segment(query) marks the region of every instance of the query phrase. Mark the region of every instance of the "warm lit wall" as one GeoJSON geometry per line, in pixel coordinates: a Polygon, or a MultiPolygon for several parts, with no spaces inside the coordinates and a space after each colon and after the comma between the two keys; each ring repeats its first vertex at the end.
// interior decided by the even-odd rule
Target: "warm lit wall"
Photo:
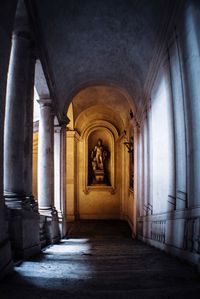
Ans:
{"type": "MultiPolygon", "coordinates": [[[[133,227],[134,219],[134,191],[129,189],[129,182],[130,156],[127,149],[123,144],[124,140],[123,130],[127,129],[127,139],[134,135],[133,126],[130,122],[129,114],[130,110],[130,105],[124,96],[111,88],[101,87],[91,87],[92,92],[86,91],[76,98],[75,104],[76,113],[74,113],[74,107],[72,103],[69,107],[67,115],[70,120],[67,131],[66,138],[66,212],[67,221],[72,221],[77,218],[86,219],[124,219],[128,221],[131,227],[133,227]],[[104,144],[108,146],[109,156],[107,164],[111,186],[104,186],[100,188],[95,188],[95,186],[88,186],[88,167],[89,159],[88,154],[94,146],[98,138],[101,138],[104,144]],[[86,100],[90,97],[89,105],[86,100]],[[80,99],[81,107],[79,107],[79,101],[80,99]],[[102,97],[105,99],[101,103],[102,97]],[[76,114],[76,120],[73,119],[76,114]],[[107,94],[107,101],[105,100],[107,94]]],[[[38,144],[38,133],[34,133],[33,140],[33,194],[37,199],[37,166],[38,144]]]]}
{"type": "Polygon", "coordinates": [[[120,155],[120,145],[117,140],[113,140],[113,146],[111,146],[112,140],[110,134],[102,127],[100,126],[95,129],[97,130],[92,132],[93,134],[89,140],[91,144],[86,144],[88,141],[86,135],[83,135],[83,140],[79,141],[78,146],[78,172],[79,176],[78,178],[79,182],[78,189],[78,202],[79,212],[80,218],[85,219],[120,219],[120,210],[121,188],[122,174],[120,171],[122,167],[122,163],[120,155]],[[108,163],[109,170],[110,174],[110,180],[112,180],[112,176],[116,176],[113,179],[112,186],[100,186],[98,189],[98,186],[88,186],[87,182],[88,180],[86,175],[88,171],[88,164],[90,163],[88,155],[96,142],[98,138],[102,138],[103,144],[107,145],[110,155],[109,159],[114,158],[113,164],[114,162],[113,168],[109,167],[110,161],[108,163]],[[86,163],[87,159],[89,163],[86,163]],[[96,190],[92,188],[96,188],[96,190]]]}
{"type": "Polygon", "coordinates": [[[66,188],[67,192],[66,205],[67,220],[71,222],[75,217],[83,219],[126,219],[132,228],[133,224],[134,206],[134,195],[133,191],[129,190],[129,179],[130,157],[123,143],[124,141],[123,131],[126,129],[129,135],[129,114],[131,107],[124,95],[115,88],[103,86],[94,86],[80,92],[73,100],[67,114],[69,119],[74,118],[75,124],[74,123],[75,131],[71,121],[67,134],[67,184],[66,188]],[[110,155],[108,163],[109,175],[111,182],[111,186],[88,186],[88,172],[89,154],[99,137],[107,147],[110,152],[110,155]]]}
{"type": "Polygon", "coordinates": [[[73,221],[77,216],[78,211],[77,208],[77,160],[76,156],[77,150],[77,140],[78,136],[75,131],[71,130],[73,131],[68,130],[66,136],[67,140],[66,145],[66,213],[67,221],[73,221]]]}
{"type": "MultiPolygon", "coordinates": [[[[66,203],[67,207],[67,217],[68,221],[74,219],[74,216],[79,217],[82,219],[117,219],[121,218],[121,207],[122,177],[122,170],[123,162],[121,156],[121,149],[125,150],[120,143],[120,139],[117,132],[112,125],[106,122],[107,125],[113,128],[114,132],[110,131],[110,129],[102,126],[104,123],[95,125],[95,121],[92,125],[90,122],[91,130],[81,135],[73,131],[67,131],[67,199],[66,203]],[[106,145],[109,152],[109,160],[107,165],[109,172],[109,177],[111,186],[88,186],[88,169],[90,161],[90,155],[88,155],[95,144],[98,138],[102,139],[104,145],[106,145]]],[[[87,131],[88,127],[87,123],[85,130],[87,131]]]]}

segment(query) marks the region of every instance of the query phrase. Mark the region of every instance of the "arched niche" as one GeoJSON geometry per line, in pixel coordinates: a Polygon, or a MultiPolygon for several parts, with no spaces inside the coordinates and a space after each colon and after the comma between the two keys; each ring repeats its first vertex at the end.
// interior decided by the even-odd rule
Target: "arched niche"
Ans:
{"type": "Polygon", "coordinates": [[[115,192],[115,144],[119,136],[117,131],[115,127],[111,124],[109,122],[100,120],[95,122],[95,123],[88,126],[86,130],[84,130],[82,136],[84,143],[84,188],[83,192],[87,194],[92,191],[108,191],[114,194],[115,192]],[[107,179],[101,184],[92,184],[92,171],[91,156],[91,152],[97,143],[98,139],[101,139],[104,146],[108,153],[107,157],[106,166],[106,173],[107,179]]]}

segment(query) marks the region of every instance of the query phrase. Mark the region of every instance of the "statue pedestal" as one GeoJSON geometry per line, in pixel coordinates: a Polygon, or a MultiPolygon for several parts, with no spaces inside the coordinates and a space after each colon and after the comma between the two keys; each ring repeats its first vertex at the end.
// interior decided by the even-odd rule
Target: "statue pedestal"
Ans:
{"type": "Polygon", "coordinates": [[[97,184],[100,183],[100,184],[104,183],[104,179],[105,175],[104,170],[96,170],[94,171],[95,179],[97,184]]]}

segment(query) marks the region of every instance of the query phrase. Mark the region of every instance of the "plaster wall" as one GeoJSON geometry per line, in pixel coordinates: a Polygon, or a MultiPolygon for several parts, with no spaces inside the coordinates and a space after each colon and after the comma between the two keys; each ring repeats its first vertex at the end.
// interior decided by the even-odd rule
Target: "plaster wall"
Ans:
{"type": "MultiPolygon", "coordinates": [[[[150,244],[197,265],[200,267],[199,260],[200,256],[200,241],[199,178],[199,148],[200,144],[199,139],[199,102],[199,77],[200,57],[199,30],[200,20],[199,16],[200,12],[196,1],[186,1],[179,17],[179,21],[176,25],[176,32],[173,31],[168,38],[168,46],[160,64],[156,79],[151,92],[151,108],[147,115],[151,114],[150,149],[150,162],[151,160],[150,172],[146,175],[150,175],[150,182],[153,211],[152,215],[143,216],[140,209],[140,215],[137,219],[138,237],[142,240],[150,244]]],[[[145,151],[141,146],[142,134],[144,134],[145,127],[142,123],[138,146],[138,152],[140,156],[145,155],[145,151]]],[[[143,171],[141,158],[138,161],[139,180],[143,171]]],[[[141,181],[139,187],[143,190],[147,187],[141,181]]],[[[139,200],[141,200],[142,191],[139,191],[139,200]]]]}
{"type": "MultiPolygon", "coordinates": [[[[156,213],[164,212],[170,210],[174,208],[174,193],[173,189],[174,179],[173,173],[174,169],[174,148],[173,131],[171,109],[171,90],[169,78],[169,71],[168,67],[167,62],[160,68],[151,96],[152,100],[152,118],[151,135],[152,137],[150,141],[152,149],[152,155],[148,161],[152,160],[152,175],[151,179],[152,187],[153,192],[152,193],[153,212],[156,213]]],[[[146,181],[145,188],[147,188],[148,181],[146,181]]],[[[146,178],[150,174],[146,172],[146,178]]],[[[144,129],[147,133],[147,129],[145,126],[144,129]]],[[[145,158],[148,153],[144,153],[145,158]]]]}
{"type": "Polygon", "coordinates": [[[186,130],[186,123],[185,98],[183,88],[182,71],[180,58],[180,54],[179,43],[174,33],[169,44],[170,69],[171,77],[171,83],[173,103],[174,127],[175,148],[176,170],[175,180],[176,182],[176,209],[181,209],[187,207],[187,153],[186,130]]]}
{"type": "Polygon", "coordinates": [[[77,152],[77,137],[75,132],[73,131],[67,131],[66,154],[66,213],[67,221],[72,221],[76,219],[74,218],[78,218],[77,194],[77,190],[76,187],[78,182],[77,179],[77,160],[76,156],[77,152]]]}

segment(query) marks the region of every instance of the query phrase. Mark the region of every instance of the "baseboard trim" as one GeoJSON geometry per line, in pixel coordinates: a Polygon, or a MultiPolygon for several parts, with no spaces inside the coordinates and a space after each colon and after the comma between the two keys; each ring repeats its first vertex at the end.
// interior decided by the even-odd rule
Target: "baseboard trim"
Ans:
{"type": "Polygon", "coordinates": [[[137,238],[143,242],[144,242],[152,246],[164,251],[169,254],[175,256],[180,259],[185,261],[191,264],[191,265],[195,265],[198,266],[199,271],[200,269],[200,255],[198,254],[187,251],[180,248],[178,248],[168,244],[159,242],[142,236],[138,234],[137,238]]]}
{"type": "Polygon", "coordinates": [[[75,221],[75,216],[73,215],[67,215],[66,218],[66,222],[70,222],[75,221]]]}

